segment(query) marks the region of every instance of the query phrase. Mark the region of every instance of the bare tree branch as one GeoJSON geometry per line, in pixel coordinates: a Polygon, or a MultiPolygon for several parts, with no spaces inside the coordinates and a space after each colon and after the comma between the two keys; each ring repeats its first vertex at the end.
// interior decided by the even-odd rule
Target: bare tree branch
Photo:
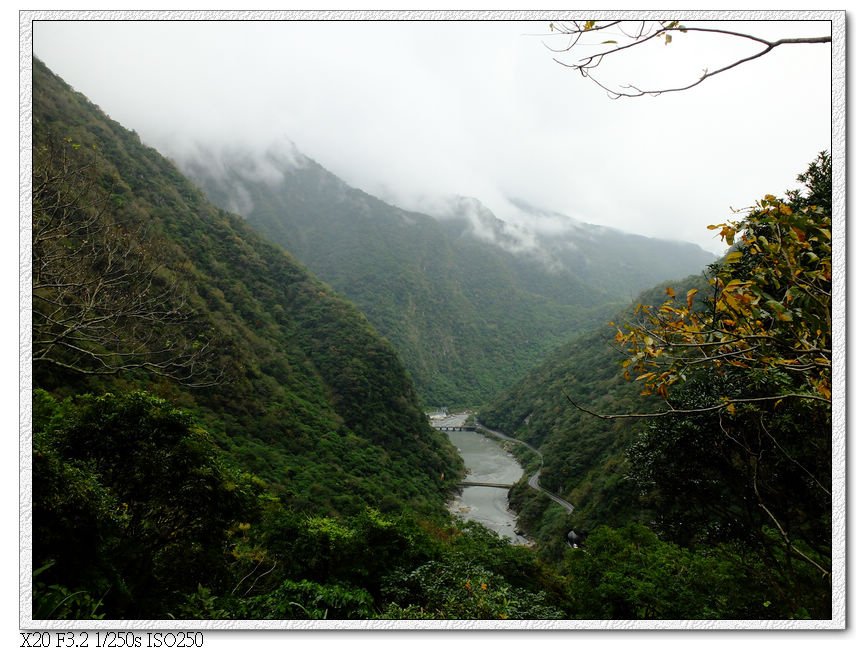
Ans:
{"type": "Polygon", "coordinates": [[[568,24],[551,25],[552,32],[572,38],[570,44],[561,49],[547,48],[559,53],[570,53],[585,34],[609,31],[614,27],[631,42],[623,45],[612,39],[593,45],[599,48],[611,45],[617,46],[585,56],[572,63],[558,59],[553,59],[559,64],[577,71],[603,89],[612,98],[652,96],[689,90],[701,84],[708,79],[766,55],[780,46],[831,43],[831,36],[788,38],[769,40],[748,33],[710,27],[687,27],[676,21],[658,21],[656,29],[647,29],[644,20],[635,35],[627,34],[622,28],[622,21],[612,21],[601,24],[590,21],[583,23],[575,21],[568,24]],[[754,42],[762,46],[760,50],[751,55],[737,59],[711,70],[705,69],[700,77],[694,81],[680,86],[650,89],[643,89],[631,84],[623,85],[617,90],[599,80],[594,72],[607,57],[613,57],[662,36],[668,44],[674,33],[687,33],[691,32],[722,35],[754,42]]]}
{"type": "Polygon", "coordinates": [[[53,140],[34,149],[33,214],[33,365],[52,366],[88,375],[109,374],[140,369],[193,386],[210,386],[222,380],[216,365],[208,363],[213,352],[206,326],[195,322],[194,313],[174,277],[158,260],[143,230],[120,225],[112,213],[112,189],[106,188],[106,182],[73,143],[53,140]]]}
{"type": "Polygon", "coordinates": [[[752,484],[754,493],[757,499],[757,505],[767,514],[782,537],[788,549],[793,551],[797,555],[805,561],[818,569],[823,577],[831,576],[831,571],[809,556],[799,549],[790,538],[787,532],[778,519],[767,506],[758,488],[758,471],[760,455],[755,456],[755,461],[753,465],[753,473],[752,484]]]}
{"type": "Polygon", "coordinates": [[[740,404],[749,404],[759,402],[777,401],[785,399],[808,399],[831,404],[831,400],[815,395],[793,393],[771,396],[727,399],[715,404],[704,407],[687,409],[681,409],[673,407],[663,411],[647,413],[600,414],[578,404],[566,393],[563,394],[573,407],[580,411],[597,418],[606,420],[625,419],[642,419],[663,417],[673,415],[690,415],[722,411],[731,405],[740,404]]]}

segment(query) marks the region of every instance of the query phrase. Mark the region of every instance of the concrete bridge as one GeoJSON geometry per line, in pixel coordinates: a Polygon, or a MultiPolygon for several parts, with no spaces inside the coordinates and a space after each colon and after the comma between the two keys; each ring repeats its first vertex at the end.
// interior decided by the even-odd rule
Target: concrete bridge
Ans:
{"type": "Polygon", "coordinates": [[[490,482],[468,481],[463,481],[458,484],[461,488],[462,487],[476,486],[509,489],[514,486],[512,484],[494,483],[490,482]]]}

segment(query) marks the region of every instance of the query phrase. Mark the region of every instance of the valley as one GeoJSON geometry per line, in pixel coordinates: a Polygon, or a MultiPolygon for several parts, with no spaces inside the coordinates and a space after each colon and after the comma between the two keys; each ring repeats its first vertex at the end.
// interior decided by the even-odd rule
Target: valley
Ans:
{"type": "Polygon", "coordinates": [[[831,614],[831,157],[822,153],[799,178],[805,189],[762,199],[758,207],[719,228],[729,247],[721,258],[688,243],[635,235],[587,223],[517,198],[508,200],[523,222],[506,222],[476,198],[454,195],[434,215],[405,209],[351,186],[291,144],[221,150],[200,143],[184,151],[156,151],[33,58],[32,370],[32,541],[26,550],[33,619],[344,620],[569,620],[821,618],[831,614]],[[427,414],[442,403],[456,412],[427,414]]]}
{"type": "Polygon", "coordinates": [[[468,473],[460,485],[462,489],[453,502],[448,506],[451,512],[469,520],[476,521],[493,531],[510,539],[514,543],[523,544],[530,543],[519,529],[515,513],[509,507],[508,493],[521,478],[525,479],[528,486],[544,495],[559,505],[569,514],[573,512],[575,506],[540,486],[540,468],[533,470],[530,476],[526,476],[525,471],[508,451],[501,446],[502,442],[527,448],[535,455],[542,466],[544,457],[537,449],[520,440],[486,428],[479,424],[466,426],[466,422],[475,415],[468,413],[456,413],[448,415],[434,415],[430,418],[435,429],[444,430],[462,457],[468,473]]]}
{"type": "Polygon", "coordinates": [[[526,203],[513,200],[528,221],[546,219],[553,232],[537,233],[505,223],[477,199],[457,196],[446,202],[437,216],[405,210],[351,186],[289,143],[276,143],[266,149],[212,149],[205,144],[176,153],[177,164],[215,204],[227,210],[239,209],[249,225],[291,254],[358,307],[377,330],[395,346],[425,405],[477,408],[508,387],[562,343],[601,324],[639,293],[657,283],[696,273],[715,257],[693,244],[642,237],[579,222],[559,214],[548,214],[526,203]],[[260,168],[270,170],[268,175],[253,173],[260,168]]]}

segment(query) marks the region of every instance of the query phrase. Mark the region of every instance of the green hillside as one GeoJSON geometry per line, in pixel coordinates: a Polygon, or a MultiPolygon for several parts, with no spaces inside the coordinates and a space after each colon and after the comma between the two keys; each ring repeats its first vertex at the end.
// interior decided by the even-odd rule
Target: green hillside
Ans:
{"type": "MultiPolygon", "coordinates": [[[[90,238],[103,237],[102,248],[82,264],[61,271],[85,278],[108,272],[104,252],[114,242],[129,259],[118,272],[129,274],[155,268],[147,293],[168,306],[162,312],[184,314],[182,318],[158,317],[152,304],[144,327],[130,318],[102,341],[88,339],[96,329],[61,334],[50,317],[56,301],[81,299],[52,290],[50,281],[35,297],[34,340],[56,335],[61,341],[34,352],[34,385],[62,394],[143,387],[197,413],[220,445],[245,467],[278,486],[284,499],[300,508],[326,512],[356,511],[366,504],[384,506],[413,502],[428,509],[441,501],[458,470],[458,457],[442,435],[430,429],[408,378],[392,350],[352,305],[340,298],[274,245],[265,242],[242,220],[212,206],[166,159],[140,142],[136,135],[110,120],[36,61],[33,88],[34,169],[46,209],[33,217],[49,222],[58,199],[80,202],[70,219],[99,218],[90,238]],[[119,345],[118,355],[136,353],[152,365],[112,374],[84,374],[104,370],[104,358],[78,354],[76,347],[98,348],[119,345]],[[178,368],[156,368],[173,354],[178,368]],[[167,351],[156,353],[165,344],[161,337],[175,339],[167,351]],[[179,384],[162,375],[182,376],[179,384]]],[[[36,244],[34,264],[57,259],[55,249],[36,244]]],[[[132,282],[112,288],[132,292],[132,282]]],[[[66,252],[77,234],[69,230],[66,252]]],[[[114,355],[115,366],[127,357],[114,355]]]]}
{"type": "Polygon", "coordinates": [[[426,405],[477,406],[510,384],[558,345],[599,323],[646,284],[700,269],[712,256],[693,245],[678,245],[596,228],[587,235],[578,229],[540,242],[553,258],[538,250],[521,250],[502,222],[476,200],[461,198],[443,218],[402,210],[350,186],[287,143],[260,155],[238,150],[209,151],[206,147],[181,162],[185,171],[197,180],[216,204],[242,212],[253,227],[294,254],[315,273],[354,302],[397,349],[426,405]]]}
{"type": "MultiPolygon", "coordinates": [[[[511,389],[502,393],[479,412],[478,419],[488,427],[513,435],[541,449],[544,455],[541,484],[561,494],[576,506],[574,513],[566,520],[563,511],[526,488],[520,488],[516,497],[525,524],[544,538],[561,529],[591,530],[603,524],[618,526],[631,521],[647,521],[650,515],[641,502],[635,487],[625,479],[630,470],[625,455],[644,423],[631,419],[603,420],[575,408],[574,403],[597,413],[626,413],[650,411],[658,406],[653,400],[641,395],[639,386],[624,379],[622,371],[623,352],[614,343],[615,328],[606,325],[578,337],[560,348],[525,376],[511,389]]],[[[664,299],[666,285],[642,293],[637,302],[641,304],[660,304],[664,299]]],[[[680,293],[703,282],[699,276],[693,276],[672,285],[680,293]]],[[[615,320],[621,322],[633,314],[624,309],[615,320]]]]}

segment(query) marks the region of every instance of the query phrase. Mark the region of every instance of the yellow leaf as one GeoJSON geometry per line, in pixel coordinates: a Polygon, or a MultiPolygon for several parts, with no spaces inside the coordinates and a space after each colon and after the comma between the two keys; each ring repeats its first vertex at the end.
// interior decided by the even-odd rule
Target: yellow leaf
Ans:
{"type": "Polygon", "coordinates": [[[666,294],[671,297],[675,297],[675,293],[673,289],[671,287],[667,287],[666,290],[666,294]]]}
{"type": "Polygon", "coordinates": [[[696,289],[692,289],[687,292],[687,303],[689,311],[691,309],[693,305],[693,301],[694,297],[698,290],[696,289]]]}

